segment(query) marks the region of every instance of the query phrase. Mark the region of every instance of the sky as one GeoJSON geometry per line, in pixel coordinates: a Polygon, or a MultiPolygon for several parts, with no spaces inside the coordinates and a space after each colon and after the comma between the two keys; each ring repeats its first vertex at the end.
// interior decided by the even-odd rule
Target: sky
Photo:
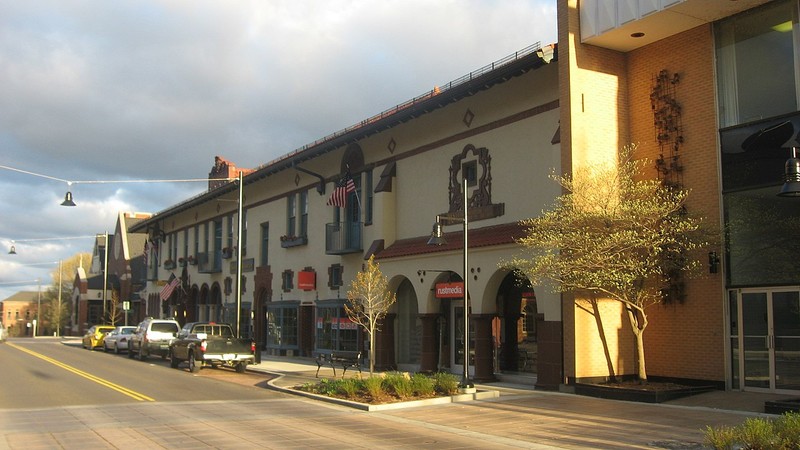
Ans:
{"type": "Polygon", "coordinates": [[[58,260],[92,250],[95,233],[113,232],[119,211],[157,213],[207,189],[204,183],[124,183],[131,180],[206,179],[217,154],[246,169],[259,166],[536,43],[556,43],[556,0],[215,0],[3,0],[0,7],[0,301],[22,290],[37,291],[38,279],[48,286],[58,260]],[[77,207],[60,207],[67,190],[71,191],[77,207]],[[67,181],[105,181],[109,183],[71,183],[67,181]],[[13,244],[17,255],[6,254],[13,244]]]}

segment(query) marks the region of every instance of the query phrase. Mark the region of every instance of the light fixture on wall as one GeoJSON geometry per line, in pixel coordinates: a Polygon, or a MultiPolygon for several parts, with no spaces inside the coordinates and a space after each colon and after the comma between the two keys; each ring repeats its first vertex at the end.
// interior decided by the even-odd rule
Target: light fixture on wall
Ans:
{"type": "Polygon", "coordinates": [[[798,159],[796,153],[798,147],[791,147],[791,157],[785,162],[784,183],[777,195],[783,197],[800,197],[800,159],[798,159]]]}
{"type": "Polygon", "coordinates": [[[718,273],[718,271],[720,260],[718,254],[715,252],[709,252],[708,255],[709,273],[714,274],[718,273]]]}

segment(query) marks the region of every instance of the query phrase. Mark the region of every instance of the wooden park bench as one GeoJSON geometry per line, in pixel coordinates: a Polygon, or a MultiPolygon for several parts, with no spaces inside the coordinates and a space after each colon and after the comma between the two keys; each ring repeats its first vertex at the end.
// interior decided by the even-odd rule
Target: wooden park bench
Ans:
{"type": "Polygon", "coordinates": [[[334,373],[334,377],[336,377],[336,366],[343,368],[342,378],[344,378],[347,368],[356,368],[361,375],[361,352],[332,352],[330,353],[318,353],[316,360],[318,366],[315,377],[318,377],[320,368],[325,365],[330,365],[334,373]]]}

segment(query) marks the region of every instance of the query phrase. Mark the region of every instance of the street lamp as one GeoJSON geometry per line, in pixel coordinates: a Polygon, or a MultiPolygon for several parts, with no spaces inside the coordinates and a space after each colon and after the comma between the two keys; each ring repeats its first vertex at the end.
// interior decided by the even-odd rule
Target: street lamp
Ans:
{"type": "MultiPolygon", "coordinates": [[[[463,269],[464,309],[464,325],[463,347],[464,357],[462,379],[460,385],[460,391],[463,393],[471,393],[475,392],[475,387],[469,378],[469,317],[468,260],[468,198],[467,194],[468,180],[464,177],[463,184],[463,207],[464,215],[462,219],[455,218],[448,216],[447,220],[461,220],[463,224],[463,269]]],[[[442,232],[442,223],[438,214],[430,238],[426,244],[439,246],[447,244],[442,232]]]]}

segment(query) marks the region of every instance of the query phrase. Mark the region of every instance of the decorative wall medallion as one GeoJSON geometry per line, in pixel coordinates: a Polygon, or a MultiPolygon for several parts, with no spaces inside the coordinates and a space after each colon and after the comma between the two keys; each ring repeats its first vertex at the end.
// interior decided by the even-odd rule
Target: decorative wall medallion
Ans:
{"type": "Polygon", "coordinates": [[[396,142],[392,137],[389,142],[387,146],[387,148],[391,154],[393,154],[395,150],[396,146],[396,142]]]}
{"type": "Polygon", "coordinates": [[[301,179],[299,174],[296,174],[294,181],[296,186],[298,186],[300,182],[301,179]]]}
{"type": "Polygon", "coordinates": [[[467,109],[462,119],[463,123],[468,127],[470,127],[473,120],[475,116],[473,112],[469,109],[467,109]]]}

